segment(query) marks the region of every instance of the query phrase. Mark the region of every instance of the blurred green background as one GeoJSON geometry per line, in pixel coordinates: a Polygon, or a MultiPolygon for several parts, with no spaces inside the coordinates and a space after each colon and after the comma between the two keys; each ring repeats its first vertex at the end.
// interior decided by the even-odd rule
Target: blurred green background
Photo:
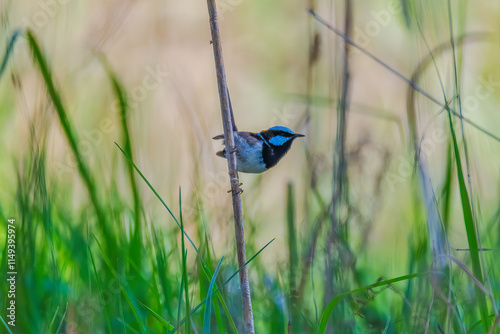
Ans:
{"type": "MultiPolygon", "coordinates": [[[[342,32],[346,18],[345,1],[305,1],[221,0],[217,2],[228,85],[239,129],[256,132],[280,124],[304,135],[277,166],[261,175],[240,174],[248,259],[274,239],[249,265],[255,325],[257,333],[310,333],[322,331],[340,333],[479,333],[498,332],[500,217],[500,112],[500,78],[498,34],[500,3],[491,0],[467,1],[353,1],[351,38],[406,78],[417,78],[417,85],[471,121],[465,122],[442,107],[410,89],[409,85],[359,50],[350,47],[347,122],[340,124],[344,63],[344,40],[316,21],[305,9],[310,8],[342,32]],[[358,288],[335,305],[329,304],[334,297],[358,288]],[[363,288],[380,281],[380,287],[363,288]]],[[[16,327],[0,324],[1,331],[19,333],[160,333],[175,329],[182,332],[205,332],[210,317],[212,333],[243,332],[238,276],[222,286],[238,269],[226,161],[214,155],[223,146],[210,138],[223,132],[206,2],[202,1],[150,1],[2,0],[0,7],[2,58],[15,30],[29,28],[34,38],[18,37],[0,80],[0,210],[1,280],[7,281],[7,219],[16,218],[16,327]],[[220,288],[207,315],[203,304],[185,323],[186,309],[194,309],[208,295],[213,272],[224,255],[216,283],[220,288]],[[123,147],[175,216],[171,216],[114,142],[123,147]],[[187,257],[183,258],[180,205],[183,225],[198,250],[186,240],[187,257]],[[40,56],[48,63],[47,75],[42,75],[40,56]],[[60,96],[62,111],[53,100],[60,96]],[[69,131],[61,125],[67,116],[69,131]],[[47,88],[53,79],[56,91],[47,88]],[[127,102],[126,107],[120,102],[120,93],[127,102]],[[183,296],[186,286],[190,302],[183,296]]],[[[1,283],[0,316],[7,323],[8,286],[1,283]]]]}

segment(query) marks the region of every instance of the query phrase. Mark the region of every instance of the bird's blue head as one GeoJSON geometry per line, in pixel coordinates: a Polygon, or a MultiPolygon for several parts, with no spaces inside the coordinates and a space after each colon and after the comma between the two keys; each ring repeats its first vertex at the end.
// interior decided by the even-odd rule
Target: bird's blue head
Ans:
{"type": "Polygon", "coordinates": [[[266,144],[271,145],[275,147],[279,147],[285,145],[286,143],[290,143],[296,138],[300,137],[304,137],[304,135],[295,133],[290,129],[286,127],[282,126],[274,126],[260,133],[262,136],[266,144]]]}
{"type": "Polygon", "coordinates": [[[280,159],[287,153],[291,146],[294,140],[299,137],[304,137],[304,135],[295,133],[290,129],[286,127],[282,126],[275,126],[263,131],[258,134],[261,138],[263,142],[262,151],[262,157],[267,169],[272,167],[277,164],[280,159]]]}

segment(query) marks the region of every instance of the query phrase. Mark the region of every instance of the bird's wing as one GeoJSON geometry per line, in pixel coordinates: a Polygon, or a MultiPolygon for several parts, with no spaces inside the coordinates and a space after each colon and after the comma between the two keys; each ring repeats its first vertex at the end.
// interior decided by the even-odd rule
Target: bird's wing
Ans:
{"type": "Polygon", "coordinates": [[[238,132],[238,135],[243,138],[246,139],[247,143],[252,146],[256,144],[261,141],[262,141],[262,138],[258,134],[250,132],[238,132]]]}
{"type": "MultiPolygon", "coordinates": [[[[235,122],[231,100],[229,95],[229,91],[227,90],[228,97],[231,120],[233,132],[237,132],[238,131],[235,122]]],[[[220,135],[218,135],[212,138],[213,139],[215,140],[224,139],[224,135],[222,134],[220,135]]]]}

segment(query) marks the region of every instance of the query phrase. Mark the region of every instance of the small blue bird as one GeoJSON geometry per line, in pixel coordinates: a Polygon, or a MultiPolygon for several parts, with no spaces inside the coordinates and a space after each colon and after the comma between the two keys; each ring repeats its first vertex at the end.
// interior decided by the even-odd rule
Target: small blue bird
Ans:
{"type": "MultiPolygon", "coordinates": [[[[231,103],[229,101],[232,124],[236,149],[237,169],[239,172],[250,173],[261,173],[276,165],[285,155],[289,150],[294,140],[299,137],[304,137],[304,135],[295,133],[287,127],[281,126],[275,126],[257,133],[249,132],[239,132],[235,124],[231,103]]],[[[226,151],[225,149],[216,153],[217,156],[226,158],[226,151]]],[[[213,137],[214,140],[224,139],[224,134],[213,137]]]]}

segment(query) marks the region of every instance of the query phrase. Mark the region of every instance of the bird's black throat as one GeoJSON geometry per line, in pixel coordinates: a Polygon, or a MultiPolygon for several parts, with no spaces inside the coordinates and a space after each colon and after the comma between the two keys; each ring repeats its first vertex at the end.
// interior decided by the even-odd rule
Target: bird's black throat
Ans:
{"type": "Polygon", "coordinates": [[[292,143],[295,138],[292,138],[280,146],[270,145],[264,144],[262,153],[263,157],[263,160],[265,164],[267,169],[268,169],[274,166],[284,157],[291,147],[292,143]]]}

